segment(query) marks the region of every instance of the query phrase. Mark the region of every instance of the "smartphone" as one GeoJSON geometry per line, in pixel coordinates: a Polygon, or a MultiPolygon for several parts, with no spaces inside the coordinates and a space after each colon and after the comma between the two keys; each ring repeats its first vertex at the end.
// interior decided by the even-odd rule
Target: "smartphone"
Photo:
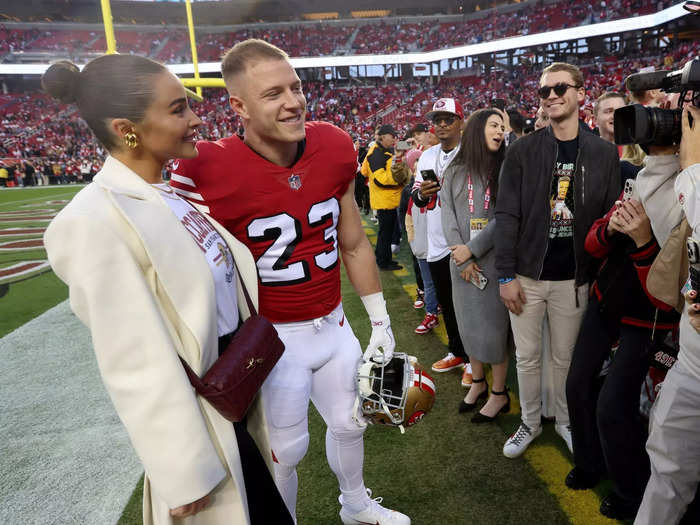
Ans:
{"type": "Polygon", "coordinates": [[[633,179],[627,179],[624,186],[623,193],[623,201],[627,201],[631,199],[635,186],[635,182],[637,182],[633,179]]]}
{"type": "Polygon", "coordinates": [[[485,288],[488,282],[487,278],[483,274],[483,273],[477,270],[473,273],[471,277],[469,281],[482,291],[485,288]]]}
{"type": "Polygon", "coordinates": [[[421,173],[424,181],[432,181],[438,184],[438,188],[440,185],[436,174],[434,170],[430,169],[426,170],[421,170],[421,173]]]}

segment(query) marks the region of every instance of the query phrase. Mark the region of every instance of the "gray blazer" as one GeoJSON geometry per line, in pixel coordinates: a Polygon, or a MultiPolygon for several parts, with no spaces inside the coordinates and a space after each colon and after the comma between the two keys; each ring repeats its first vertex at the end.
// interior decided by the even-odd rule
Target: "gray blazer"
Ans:
{"type": "Polygon", "coordinates": [[[484,198],[486,189],[478,176],[472,176],[474,208],[473,216],[469,211],[468,202],[467,173],[464,165],[454,162],[446,169],[441,190],[441,214],[443,231],[448,245],[466,244],[474,256],[459,268],[453,261],[450,265],[454,306],[461,338],[468,355],[486,363],[500,363],[505,359],[510,339],[510,324],[508,312],[500,299],[494,249],[496,223],[493,196],[488,210],[484,210],[484,198]],[[476,261],[488,281],[486,288],[482,291],[459,275],[469,261],[476,261]],[[488,224],[474,240],[470,238],[470,222],[472,218],[488,218],[488,224]]]}

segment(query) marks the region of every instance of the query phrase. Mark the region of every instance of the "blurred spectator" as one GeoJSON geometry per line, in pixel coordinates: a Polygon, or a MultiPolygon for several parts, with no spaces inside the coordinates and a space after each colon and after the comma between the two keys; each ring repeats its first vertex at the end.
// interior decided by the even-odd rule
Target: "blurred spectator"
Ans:
{"type": "Polygon", "coordinates": [[[401,190],[407,179],[407,174],[403,160],[404,150],[394,151],[397,133],[391,125],[384,125],[378,131],[378,137],[377,144],[367,156],[369,168],[369,184],[370,204],[372,209],[376,209],[379,223],[375,253],[378,267],[383,270],[397,270],[403,268],[392,257],[391,245],[393,232],[396,226],[397,216],[396,210],[399,205],[401,190]]]}
{"type": "Polygon", "coordinates": [[[450,263],[451,253],[443,232],[439,192],[444,178],[445,171],[459,151],[461,129],[464,113],[460,104],[453,98],[442,98],[435,101],[431,111],[425,115],[434,125],[436,135],[440,143],[424,151],[419,160],[412,195],[413,200],[418,207],[426,208],[427,236],[427,260],[431,275],[442,310],[448,338],[448,352],[442,359],[432,364],[432,370],[439,373],[463,367],[462,384],[467,387],[472,384],[471,367],[467,366],[469,360],[460,337],[453,304],[450,263]]]}

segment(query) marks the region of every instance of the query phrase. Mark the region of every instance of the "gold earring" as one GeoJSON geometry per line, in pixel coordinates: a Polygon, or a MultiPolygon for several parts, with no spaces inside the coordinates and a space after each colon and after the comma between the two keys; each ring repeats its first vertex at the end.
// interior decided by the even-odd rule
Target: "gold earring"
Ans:
{"type": "Polygon", "coordinates": [[[137,148],[139,144],[138,137],[132,130],[124,135],[124,141],[127,146],[132,149],[133,149],[137,148]]]}

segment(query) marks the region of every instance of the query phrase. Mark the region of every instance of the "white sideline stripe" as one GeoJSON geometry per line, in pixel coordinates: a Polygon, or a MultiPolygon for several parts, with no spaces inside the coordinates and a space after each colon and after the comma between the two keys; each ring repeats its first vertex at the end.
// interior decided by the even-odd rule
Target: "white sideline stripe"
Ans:
{"type": "Polygon", "coordinates": [[[0,339],[0,357],[3,363],[0,384],[0,522],[4,524],[19,524],[78,523],[96,525],[113,525],[117,523],[143,470],[102,384],[87,330],[70,311],[67,300],[0,339]]]}
{"type": "Polygon", "coordinates": [[[35,233],[16,233],[4,234],[0,235],[0,241],[7,240],[14,240],[12,241],[21,240],[16,238],[25,238],[26,240],[30,240],[43,237],[43,232],[37,232],[35,233]]]}
{"type": "Polygon", "coordinates": [[[203,197],[199,193],[191,192],[175,187],[173,187],[174,191],[179,194],[186,197],[200,201],[204,201],[203,197]]]}
{"type": "Polygon", "coordinates": [[[185,184],[196,188],[196,184],[194,182],[191,178],[186,177],[176,174],[171,174],[171,180],[185,184]]]}
{"type": "Polygon", "coordinates": [[[6,271],[23,266],[29,263],[36,262],[40,262],[40,264],[32,267],[20,272],[4,276],[0,276],[0,283],[4,283],[5,281],[14,280],[20,277],[34,273],[42,270],[50,266],[47,260],[41,261],[22,261],[18,263],[8,266],[4,267],[0,267],[0,271],[6,271]]]}

